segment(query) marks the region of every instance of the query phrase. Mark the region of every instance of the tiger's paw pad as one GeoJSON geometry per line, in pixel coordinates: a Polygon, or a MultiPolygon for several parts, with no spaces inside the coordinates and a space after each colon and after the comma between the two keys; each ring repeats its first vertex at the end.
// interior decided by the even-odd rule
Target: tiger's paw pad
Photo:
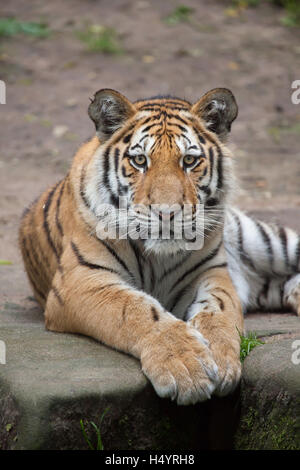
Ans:
{"type": "Polygon", "coordinates": [[[175,401],[180,405],[190,405],[209,399],[213,393],[219,381],[218,368],[207,345],[206,341],[201,334],[181,321],[178,321],[165,331],[163,331],[149,343],[143,352],[141,358],[143,371],[152,383],[155,390],[158,395],[163,398],[170,398],[175,401]]]}

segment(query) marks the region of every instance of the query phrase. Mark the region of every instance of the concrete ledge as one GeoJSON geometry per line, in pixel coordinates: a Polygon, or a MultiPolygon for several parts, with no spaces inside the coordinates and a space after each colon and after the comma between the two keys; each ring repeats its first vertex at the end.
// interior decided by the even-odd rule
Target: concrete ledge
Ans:
{"type": "MultiPolygon", "coordinates": [[[[7,350],[6,365],[0,365],[0,449],[88,449],[80,427],[80,418],[84,421],[92,443],[96,442],[95,432],[88,422],[93,421],[97,424],[105,409],[110,408],[100,428],[105,449],[133,449],[190,450],[232,448],[236,427],[238,426],[235,441],[236,448],[255,448],[262,443],[254,439],[262,425],[266,434],[273,423],[288,416],[288,431],[280,439],[276,437],[263,438],[264,448],[300,448],[295,435],[297,426],[296,419],[299,414],[300,367],[291,363],[291,338],[257,347],[245,361],[242,388],[242,400],[241,417],[238,423],[239,392],[224,399],[214,398],[206,403],[188,407],[180,407],[166,400],[159,399],[142,373],[138,361],[124,354],[112,350],[84,336],[54,333],[45,331],[41,312],[34,302],[29,301],[24,305],[7,303],[0,313],[0,339],[5,341],[7,350]]],[[[273,333],[300,335],[300,320],[292,315],[280,316],[257,315],[246,320],[249,329],[255,330],[271,338],[273,333]]]]}

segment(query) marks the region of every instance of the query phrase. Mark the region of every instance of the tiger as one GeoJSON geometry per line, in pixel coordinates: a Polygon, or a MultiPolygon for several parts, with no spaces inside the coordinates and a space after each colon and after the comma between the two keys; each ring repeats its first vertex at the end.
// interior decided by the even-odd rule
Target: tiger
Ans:
{"type": "Polygon", "coordinates": [[[95,126],[95,135],[79,148],[66,176],[25,209],[19,229],[19,242],[27,275],[36,299],[44,311],[45,326],[49,331],[87,335],[110,347],[133,356],[140,361],[142,371],[152,384],[159,397],[172,399],[179,405],[190,405],[210,399],[213,395],[224,396],[234,392],[241,378],[240,343],[244,328],[244,312],[254,310],[291,310],[300,315],[300,236],[291,229],[259,221],[234,207],[232,201],[236,186],[233,155],[226,145],[231,126],[239,111],[233,93],[225,88],[216,88],[206,93],[195,103],[169,95],[153,97],[132,102],[117,91],[107,88],[96,92],[88,108],[88,114],[95,126]],[[120,196],[133,221],[143,228],[151,215],[159,227],[169,217],[174,221],[185,204],[192,208],[188,221],[191,228],[201,218],[200,230],[202,245],[193,249],[193,242],[179,237],[162,238],[160,229],[157,237],[104,237],[98,227],[103,218],[102,207],[110,207],[108,219],[119,207],[120,196]],[[170,212],[166,210],[174,205],[177,209],[170,212]],[[140,207],[151,209],[146,214],[140,207]]]}

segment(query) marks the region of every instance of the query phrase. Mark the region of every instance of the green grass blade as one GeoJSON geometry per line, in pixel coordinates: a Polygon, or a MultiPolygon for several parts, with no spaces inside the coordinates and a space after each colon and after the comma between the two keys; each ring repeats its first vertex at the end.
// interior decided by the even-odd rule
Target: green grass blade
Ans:
{"type": "Polygon", "coordinates": [[[91,450],[95,450],[87,435],[83,424],[83,420],[81,418],[80,423],[81,428],[84,438],[88,445],[91,450]]]}
{"type": "Polygon", "coordinates": [[[94,428],[96,430],[97,440],[97,445],[96,450],[104,450],[103,444],[102,441],[99,427],[93,422],[91,421],[90,423],[94,428]]]}

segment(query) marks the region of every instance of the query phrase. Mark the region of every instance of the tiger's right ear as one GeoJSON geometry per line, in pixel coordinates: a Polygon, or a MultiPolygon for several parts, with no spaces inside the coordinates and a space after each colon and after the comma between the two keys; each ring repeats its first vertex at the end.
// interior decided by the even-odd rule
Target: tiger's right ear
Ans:
{"type": "Polygon", "coordinates": [[[100,140],[104,141],[111,137],[112,134],[122,127],[125,122],[135,114],[136,110],[133,104],[128,99],[118,92],[111,89],[100,89],[95,95],[89,106],[88,111],[89,116],[95,124],[97,134],[100,140]]]}

